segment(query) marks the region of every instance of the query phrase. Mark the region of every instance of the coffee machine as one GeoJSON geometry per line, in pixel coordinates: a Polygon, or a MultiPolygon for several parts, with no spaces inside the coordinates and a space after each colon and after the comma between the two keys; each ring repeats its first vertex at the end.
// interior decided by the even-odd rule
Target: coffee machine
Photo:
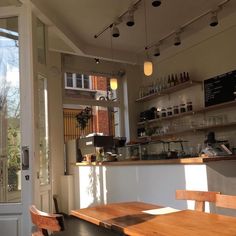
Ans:
{"type": "Polygon", "coordinates": [[[95,135],[91,135],[93,136],[89,136],[78,139],[78,148],[80,149],[82,156],[91,155],[96,155],[101,147],[105,153],[112,150],[113,146],[113,136],[95,135]]]}

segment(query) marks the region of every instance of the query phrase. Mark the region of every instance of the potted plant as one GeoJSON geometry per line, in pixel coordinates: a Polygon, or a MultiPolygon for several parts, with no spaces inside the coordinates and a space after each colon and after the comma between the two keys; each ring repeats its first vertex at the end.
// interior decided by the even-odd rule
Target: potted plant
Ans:
{"type": "Polygon", "coordinates": [[[82,129],[80,130],[84,130],[86,127],[88,123],[89,119],[91,119],[92,115],[92,109],[90,107],[86,107],[85,109],[80,112],[80,113],[76,115],[76,119],[78,124],[78,128],[79,127],[82,129]]]}

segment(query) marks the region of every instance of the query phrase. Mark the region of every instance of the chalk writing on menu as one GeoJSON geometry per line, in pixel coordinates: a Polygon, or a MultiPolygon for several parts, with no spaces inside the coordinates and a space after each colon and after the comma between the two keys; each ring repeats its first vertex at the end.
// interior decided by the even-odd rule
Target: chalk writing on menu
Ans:
{"type": "Polygon", "coordinates": [[[206,107],[226,102],[232,101],[236,99],[236,70],[230,72],[211,78],[204,81],[204,87],[205,103],[205,107],[206,107]]]}

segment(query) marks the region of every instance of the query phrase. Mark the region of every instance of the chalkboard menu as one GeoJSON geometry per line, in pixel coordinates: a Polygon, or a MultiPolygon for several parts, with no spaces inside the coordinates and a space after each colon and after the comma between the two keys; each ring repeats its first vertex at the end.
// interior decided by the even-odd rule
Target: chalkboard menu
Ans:
{"type": "Polygon", "coordinates": [[[236,70],[230,72],[211,78],[204,81],[204,87],[205,103],[205,107],[206,107],[226,102],[232,101],[236,99],[236,70]]]}

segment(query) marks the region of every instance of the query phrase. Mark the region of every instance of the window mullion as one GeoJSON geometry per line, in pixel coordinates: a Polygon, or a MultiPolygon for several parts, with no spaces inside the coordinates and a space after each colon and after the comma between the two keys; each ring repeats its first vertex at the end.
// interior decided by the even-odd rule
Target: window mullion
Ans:
{"type": "Polygon", "coordinates": [[[82,79],[82,88],[84,88],[84,75],[83,73],[81,77],[82,79]]]}
{"type": "Polygon", "coordinates": [[[76,73],[74,73],[72,74],[73,84],[73,88],[76,88],[76,73]]]}

